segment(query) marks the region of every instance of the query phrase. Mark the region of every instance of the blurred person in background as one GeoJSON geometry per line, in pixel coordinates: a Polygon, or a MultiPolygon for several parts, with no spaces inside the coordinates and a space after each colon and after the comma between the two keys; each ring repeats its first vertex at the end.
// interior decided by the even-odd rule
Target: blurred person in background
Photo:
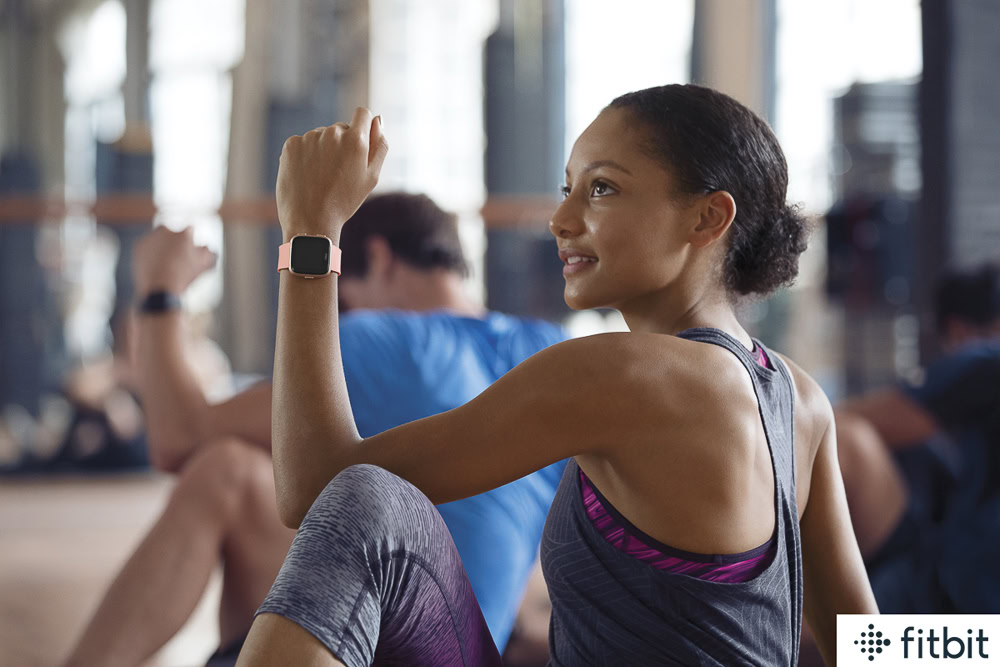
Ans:
{"type": "Polygon", "coordinates": [[[995,263],[969,270],[951,270],[944,275],[936,293],[936,319],[943,354],[929,365],[921,382],[906,382],[845,401],[835,408],[840,462],[854,527],[881,611],[889,613],[1000,613],[1000,578],[994,567],[1000,560],[1000,405],[1000,271],[995,263]]]}
{"type": "MultiPolygon", "coordinates": [[[[177,298],[196,277],[213,266],[216,258],[207,248],[195,246],[191,229],[176,233],[160,226],[137,244],[134,266],[136,294],[146,295],[136,323],[136,375],[148,426],[151,459],[156,468],[178,476],[177,484],[163,513],[112,584],[67,663],[71,665],[135,665],[151,655],[179,630],[199,602],[215,566],[223,564],[223,588],[219,620],[221,645],[208,664],[234,663],[256,610],[273,581],[295,533],[281,524],[277,512],[271,456],[271,384],[264,381],[220,404],[209,404],[187,357],[184,320],[177,298]]],[[[467,402],[519,362],[547,346],[565,339],[564,330],[554,325],[483,310],[467,298],[464,282],[467,270],[459,240],[456,219],[425,196],[397,193],[371,197],[355,214],[350,234],[343,236],[343,302],[352,312],[344,316],[340,338],[355,417],[362,433],[370,436],[402,423],[441,412],[467,402]]],[[[542,526],[565,462],[557,463],[493,491],[441,507],[461,553],[497,645],[504,647],[538,549],[542,526]]]]}
{"type": "MultiPolygon", "coordinates": [[[[0,409],[0,474],[24,475],[103,472],[148,469],[149,463],[143,416],[138,401],[134,357],[135,323],[131,309],[115,310],[114,276],[119,257],[119,244],[113,232],[99,224],[92,238],[74,245],[75,258],[82,264],[80,279],[59,278],[61,315],[65,318],[64,336],[73,341],[64,359],[67,367],[53,388],[42,394],[37,418],[15,402],[0,409]]],[[[191,315],[187,351],[192,357],[189,363],[205,393],[212,397],[227,397],[232,394],[232,375],[228,358],[218,345],[208,337],[206,313],[191,315]]],[[[67,271],[61,252],[49,247],[45,253],[48,268],[54,275],[67,271]]]]}

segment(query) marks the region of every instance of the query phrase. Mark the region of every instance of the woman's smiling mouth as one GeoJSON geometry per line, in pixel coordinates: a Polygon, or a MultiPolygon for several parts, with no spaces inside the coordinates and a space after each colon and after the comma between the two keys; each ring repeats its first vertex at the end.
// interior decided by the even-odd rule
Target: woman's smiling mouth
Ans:
{"type": "Polygon", "coordinates": [[[588,269],[598,262],[597,258],[593,256],[587,255],[579,251],[566,249],[561,249],[559,252],[560,259],[565,263],[563,270],[564,275],[574,274],[588,269]]]}
{"type": "Polygon", "coordinates": [[[597,258],[590,258],[579,256],[575,256],[568,259],[563,269],[563,274],[566,275],[578,273],[586,270],[598,262],[597,258]]]}

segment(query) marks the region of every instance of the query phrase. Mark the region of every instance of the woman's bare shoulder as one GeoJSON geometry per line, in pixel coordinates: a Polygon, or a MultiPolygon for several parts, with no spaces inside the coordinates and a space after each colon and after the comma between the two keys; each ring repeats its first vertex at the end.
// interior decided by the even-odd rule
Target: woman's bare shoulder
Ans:
{"type": "Polygon", "coordinates": [[[784,361],[790,372],[793,380],[796,397],[796,410],[805,410],[807,414],[822,420],[828,417],[832,418],[832,410],[829,399],[817,381],[792,360],[783,354],[777,354],[784,361]]]}
{"type": "Polygon", "coordinates": [[[547,348],[535,356],[550,357],[550,362],[562,362],[572,358],[582,365],[592,365],[605,372],[620,374],[642,373],[650,368],[660,372],[675,367],[680,355],[674,354],[689,342],[670,336],[657,334],[622,332],[610,332],[570,339],[547,348]]]}
{"type": "Polygon", "coordinates": [[[572,374],[579,382],[573,384],[574,391],[583,393],[594,392],[600,395],[602,402],[615,402],[614,392],[619,392],[618,398],[628,402],[632,413],[644,407],[646,417],[668,419],[676,416],[677,412],[689,410],[692,400],[706,400],[719,391],[720,385],[732,385],[731,381],[750,383],[738,361],[723,349],[661,334],[615,332],[598,334],[569,340],[548,348],[539,354],[550,367],[572,367],[572,374]]]}
{"type": "Polygon", "coordinates": [[[801,443],[803,438],[809,446],[810,462],[828,429],[833,428],[834,421],[832,407],[828,398],[818,382],[797,364],[786,356],[779,353],[779,357],[784,361],[790,372],[794,384],[795,400],[796,438],[801,443]]]}

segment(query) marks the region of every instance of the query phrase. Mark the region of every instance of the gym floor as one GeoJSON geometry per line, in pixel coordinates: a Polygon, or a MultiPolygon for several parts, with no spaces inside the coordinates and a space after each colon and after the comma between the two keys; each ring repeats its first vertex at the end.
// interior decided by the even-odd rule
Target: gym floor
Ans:
{"type": "MultiPolygon", "coordinates": [[[[170,477],[148,473],[48,477],[35,479],[0,479],[0,667],[51,667],[63,660],[112,579],[165,504],[172,484],[170,477]]],[[[202,664],[217,646],[218,636],[214,609],[218,610],[221,576],[217,572],[199,606],[184,630],[147,663],[147,667],[185,667],[202,664]]]]}

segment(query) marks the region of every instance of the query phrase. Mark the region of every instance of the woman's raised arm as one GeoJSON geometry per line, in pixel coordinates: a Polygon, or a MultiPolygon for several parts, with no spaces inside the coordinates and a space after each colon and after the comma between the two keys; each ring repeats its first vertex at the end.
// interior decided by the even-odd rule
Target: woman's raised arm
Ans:
{"type": "MultiPolygon", "coordinates": [[[[344,386],[342,405],[326,401],[332,411],[324,416],[314,409],[302,428],[288,428],[288,435],[274,442],[274,458],[279,507],[284,522],[292,528],[298,525],[319,493],[339,471],[354,463],[376,464],[412,482],[435,503],[447,502],[488,491],[571,455],[604,453],[609,447],[634,440],[637,433],[650,428],[653,402],[634,400],[651,378],[624,371],[632,364],[627,357],[638,352],[627,334],[603,334],[557,344],[540,352],[510,371],[469,403],[449,411],[403,425],[363,440],[356,434],[344,386]],[[341,425],[325,433],[313,424],[329,424],[334,415],[341,425]]],[[[309,401],[309,392],[290,389],[309,401]]],[[[276,370],[276,423],[279,390],[276,370]]],[[[661,385],[657,396],[666,394],[661,385]]]]}
{"type": "MultiPolygon", "coordinates": [[[[621,443],[631,426],[649,428],[650,402],[632,400],[643,391],[663,397],[662,375],[626,369],[644,369],[636,336],[611,334],[569,341],[544,350],[511,371],[470,403],[451,411],[401,426],[363,441],[358,433],[350,407],[340,351],[336,277],[308,279],[285,272],[281,275],[272,408],[272,450],[279,512],[285,524],[296,528],[321,490],[341,470],[354,463],[374,463],[410,481],[436,502],[449,501],[489,490],[568,456],[593,452],[609,442],[621,443]]],[[[386,147],[379,123],[367,109],[358,109],[350,126],[336,125],[288,139],[282,154],[276,193],[285,243],[297,234],[324,234],[338,245],[340,230],[375,185],[386,147]]]]}

